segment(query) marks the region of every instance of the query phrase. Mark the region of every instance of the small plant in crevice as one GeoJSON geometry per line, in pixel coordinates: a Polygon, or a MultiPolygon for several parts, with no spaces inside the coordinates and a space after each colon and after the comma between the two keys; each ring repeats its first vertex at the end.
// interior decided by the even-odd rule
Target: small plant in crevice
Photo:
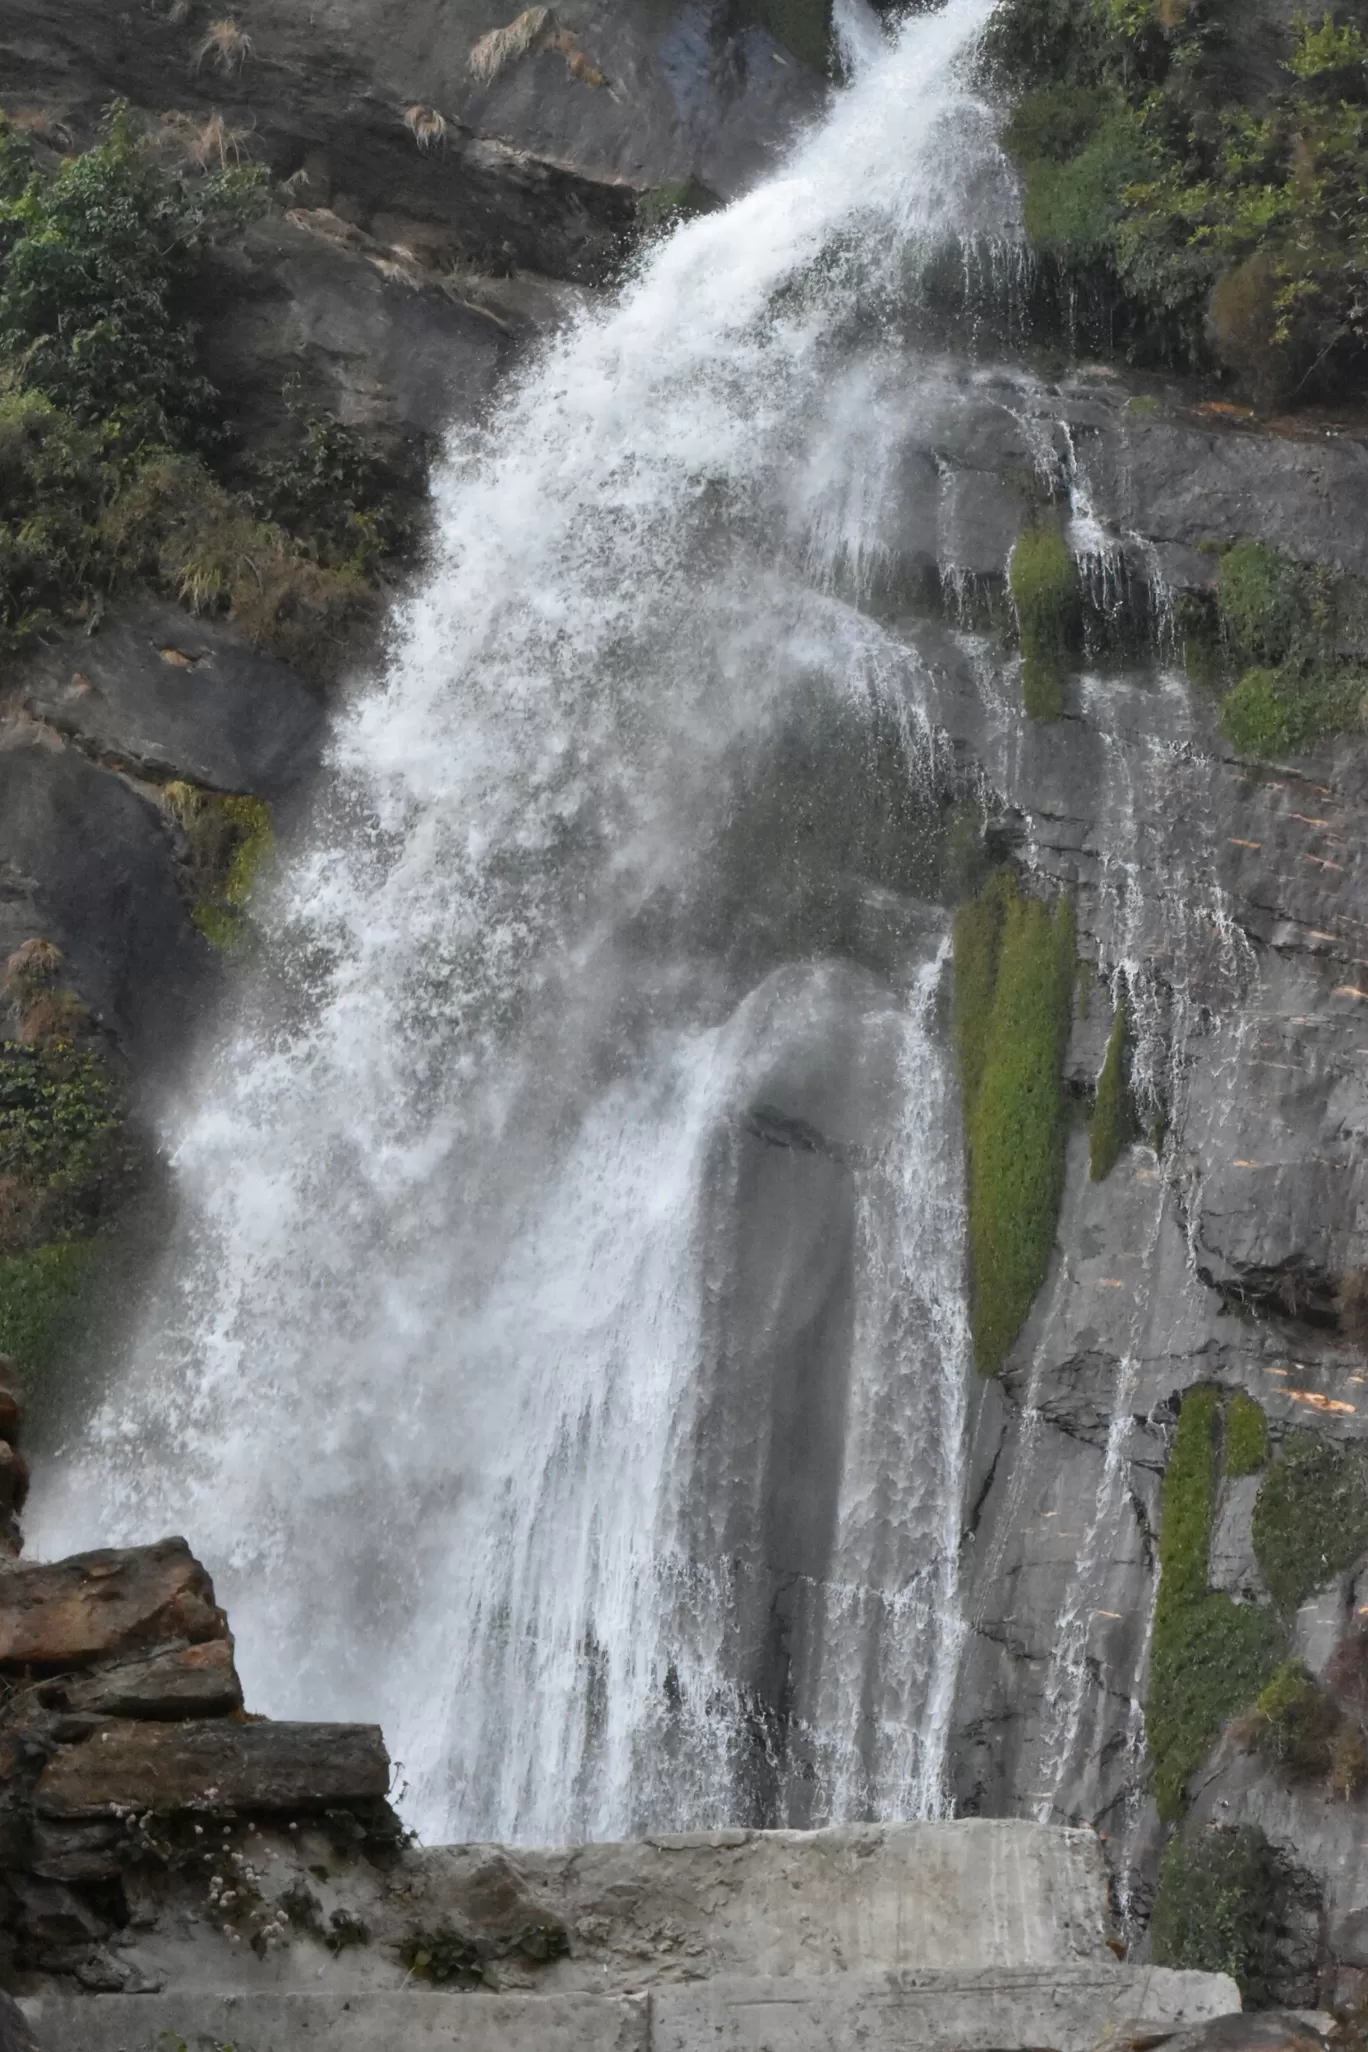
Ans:
{"type": "Polygon", "coordinates": [[[1052,721],[1062,716],[1064,681],[1080,630],[1081,600],[1077,565],[1059,527],[1043,524],[1027,528],[1015,544],[1009,566],[1009,582],[1021,649],[1023,700],[1028,714],[1035,720],[1052,721]]]}
{"type": "Polygon", "coordinates": [[[1344,1721],[1332,1697],[1322,1689],[1301,1660],[1291,1659],[1281,1663],[1259,1694],[1241,1734],[1277,1766],[1289,1780],[1308,1780],[1329,1777],[1333,1744],[1344,1721]]]}
{"type": "Polygon", "coordinates": [[[954,1019],[968,1155],[971,1318],[976,1362],[982,1373],[999,1370],[1045,1277],[1054,1239],[1062,1186],[1066,1121],[1062,1069],[1072,1010],[1075,964],[1073,912],[1066,900],[1053,909],[1021,892],[1010,872],[999,871],[955,919],[954,1019]]]}
{"type": "Polygon", "coordinates": [[[1129,1082],[1130,1011],[1124,994],[1117,1004],[1102,1070],[1098,1078],[1095,1103],[1090,1123],[1090,1173],[1093,1181],[1104,1181],[1139,1126],[1129,1082]]]}

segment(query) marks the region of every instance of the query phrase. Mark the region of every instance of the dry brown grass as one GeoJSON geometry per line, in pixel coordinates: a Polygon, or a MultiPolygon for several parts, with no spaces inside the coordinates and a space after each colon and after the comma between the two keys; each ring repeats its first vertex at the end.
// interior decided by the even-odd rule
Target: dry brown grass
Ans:
{"type": "Polygon", "coordinates": [[[6,959],[3,974],[3,988],[6,994],[28,997],[55,983],[63,965],[63,954],[56,944],[38,936],[26,941],[6,959]]]}
{"type": "Polygon", "coordinates": [[[564,57],[570,74],[581,82],[595,86],[607,86],[607,78],[584,51],[573,32],[560,23],[551,6],[534,6],[517,15],[511,22],[486,34],[473,46],[468,59],[468,68],[478,84],[490,86],[502,73],[527,56],[553,50],[564,57]]]}
{"type": "Polygon", "coordinates": [[[227,76],[241,69],[253,54],[253,40],[230,16],[211,22],[196,52],[193,68],[198,69],[208,61],[227,76]]]}
{"type": "Polygon", "coordinates": [[[67,1041],[89,1030],[92,1024],[89,1010],[73,992],[66,990],[44,991],[25,1006],[19,1025],[18,1038],[22,1044],[37,1047],[53,1041],[67,1041]]]}
{"type": "Polygon", "coordinates": [[[187,160],[205,171],[215,162],[221,170],[242,164],[251,130],[231,126],[216,112],[189,140],[186,147],[187,160]]]}
{"type": "Polygon", "coordinates": [[[403,117],[404,123],[414,138],[420,150],[424,151],[444,141],[448,130],[448,124],[445,118],[436,108],[420,103],[415,103],[406,110],[403,117]]]}

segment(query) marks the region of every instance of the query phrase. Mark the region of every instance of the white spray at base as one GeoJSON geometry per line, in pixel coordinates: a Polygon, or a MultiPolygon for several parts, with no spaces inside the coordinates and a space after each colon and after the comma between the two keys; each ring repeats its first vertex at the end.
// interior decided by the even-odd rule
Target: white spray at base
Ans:
{"type": "MultiPolygon", "coordinates": [[[[725,932],[746,892],[721,856],[743,785],[798,703],[907,704],[916,660],[873,623],[804,582],[805,536],[831,528],[818,464],[833,364],[897,320],[926,264],[1015,210],[989,121],[961,74],[992,0],[957,0],[909,23],[765,186],[658,247],[610,309],[591,312],[551,345],[483,429],[456,442],[439,482],[432,573],[396,622],[385,680],[342,719],[309,841],[263,912],[268,966],[171,1133],[181,1217],[130,1360],[35,1505],[35,1551],[187,1532],[232,1613],[251,1706],[272,1714],[377,1717],[408,1776],[407,1815],[427,1836],[549,1841],[677,1825],[919,1814],[937,1809],[959,1623],[955,1597],[965,1360],[957,1120],[930,1012],[934,934],[881,983],[839,962],[775,967],[747,983],[725,932]],[[781,1423],[805,1475],[816,1436],[786,1414],[785,1364],[816,1344],[785,1309],[795,1280],[814,1292],[832,1262],[820,1318],[843,1324],[841,1386],[812,1372],[839,1428],[817,1537],[785,1491],[781,1423]],[[752,1119],[845,1034],[854,1052],[828,1118],[752,1119]],[[752,1182],[782,1225],[738,1253],[735,1223],[752,1182]]],[[[909,777],[932,744],[906,730],[909,777]]]]}

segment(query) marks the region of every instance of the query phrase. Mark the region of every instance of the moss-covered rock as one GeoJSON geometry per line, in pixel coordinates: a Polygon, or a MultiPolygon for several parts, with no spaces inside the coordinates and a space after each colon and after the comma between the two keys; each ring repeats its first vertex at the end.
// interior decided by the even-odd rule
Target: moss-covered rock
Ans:
{"type": "Polygon", "coordinates": [[[1077,565],[1059,528],[1045,523],[1025,530],[1017,542],[1010,561],[1010,587],[1021,647],[1023,700],[1030,717],[1047,722],[1059,718],[1063,711],[1063,684],[1079,631],[1080,597],[1077,565]]]}
{"type": "Polygon", "coordinates": [[[0,1352],[15,1359],[27,1375],[42,1375],[56,1365],[81,1331],[94,1268],[103,1250],[100,1240],[75,1239],[41,1246],[25,1254],[0,1259],[0,1352]]]}
{"type": "Polygon", "coordinates": [[[968,1146],[971,1306],[976,1360],[982,1373],[1000,1368],[1046,1275],[1062,1191],[1065,1118],[1061,1072],[1071,1013],[1075,955],[1073,909],[1065,902],[1053,910],[1020,892],[1010,876],[999,873],[976,902],[962,909],[956,923],[955,1025],[968,1146]]]}
{"type": "Polygon", "coordinates": [[[1305,1890],[1307,1878],[1295,1872],[1256,1826],[1210,1828],[1172,1839],[1164,1854],[1150,1929],[1150,1957],[1156,1965],[1232,1975],[1247,2005],[1256,2007],[1281,1998],[1281,1949],[1292,1896],[1305,1890]]]}
{"type": "Polygon", "coordinates": [[[1228,1477],[1237,1478],[1256,1473],[1268,1463],[1270,1449],[1268,1425],[1262,1406],[1244,1391],[1237,1391],[1227,1407],[1225,1421],[1224,1472],[1228,1477]]]}
{"type": "Polygon", "coordinates": [[[1198,1766],[1225,1724],[1258,1696],[1276,1661],[1283,1637],[1276,1618],[1264,1608],[1238,1604],[1208,1587],[1209,1552],[1217,1499],[1222,1402],[1219,1390],[1202,1387],[1189,1391],[1183,1401],[1164,1485],[1160,1542],[1160,1581],[1155,1616],[1146,1720],[1157,1807],[1162,1817],[1173,1819],[1181,1813],[1187,1776],[1198,1766]]]}
{"type": "Polygon", "coordinates": [[[1260,1491],[1253,1514],[1253,1541],[1259,1564],[1274,1601],[1288,1613],[1349,1566],[1368,1548],[1368,1462],[1358,1446],[1336,1445],[1303,1432],[1290,1438],[1273,1464],[1260,1491]]]}
{"type": "Polygon", "coordinates": [[[214,946],[228,952],[241,946],[247,934],[246,909],[258,876],[276,846],[269,806],[253,796],[214,793],[180,780],[165,786],[164,800],[186,837],[193,894],[190,914],[196,926],[214,946]]]}

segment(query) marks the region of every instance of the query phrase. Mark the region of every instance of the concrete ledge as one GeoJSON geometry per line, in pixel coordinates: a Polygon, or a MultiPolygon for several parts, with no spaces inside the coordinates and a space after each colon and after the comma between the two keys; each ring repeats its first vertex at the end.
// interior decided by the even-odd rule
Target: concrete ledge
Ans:
{"type": "Polygon", "coordinates": [[[648,1998],[438,1992],[412,1988],[386,1993],[167,1994],[34,2000],[24,2004],[44,2052],[282,2052],[857,2052],[1107,2052],[1151,2047],[1168,2036],[1240,2009],[1239,1993],[1229,1978],[1152,1968],[1095,1967],[888,1974],[850,1973],[813,1981],[736,1978],[659,1988],[648,1998]]]}
{"type": "Polygon", "coordinates": [[[254,1994],[246,1996],[192,1992],[154,1996],[108,1995],[22,2003],[44,2052],[182,2052],[329,2052],[650,2052],[646,2002],[588,1996],[464,1995],[409,1990],[384,1994],[254,1994]]]}
{"type": "Polygon", "coordinates": [[[928,2048],[954,2048],[954,2052],[1025,2052],[1025,2048],[1051,2047],[1051,2052],[1097,2052],[1097,2048],[1150,2045],[1163,2037],[1241,2009],[1239,1990],[1228,1976],[1119,1966],[847,1975],[817,1981],[723,1978],[692,1987],[661,1989],[652,1998],[651,2052],[854,2052],[928,2052],[928,2048]]]}

